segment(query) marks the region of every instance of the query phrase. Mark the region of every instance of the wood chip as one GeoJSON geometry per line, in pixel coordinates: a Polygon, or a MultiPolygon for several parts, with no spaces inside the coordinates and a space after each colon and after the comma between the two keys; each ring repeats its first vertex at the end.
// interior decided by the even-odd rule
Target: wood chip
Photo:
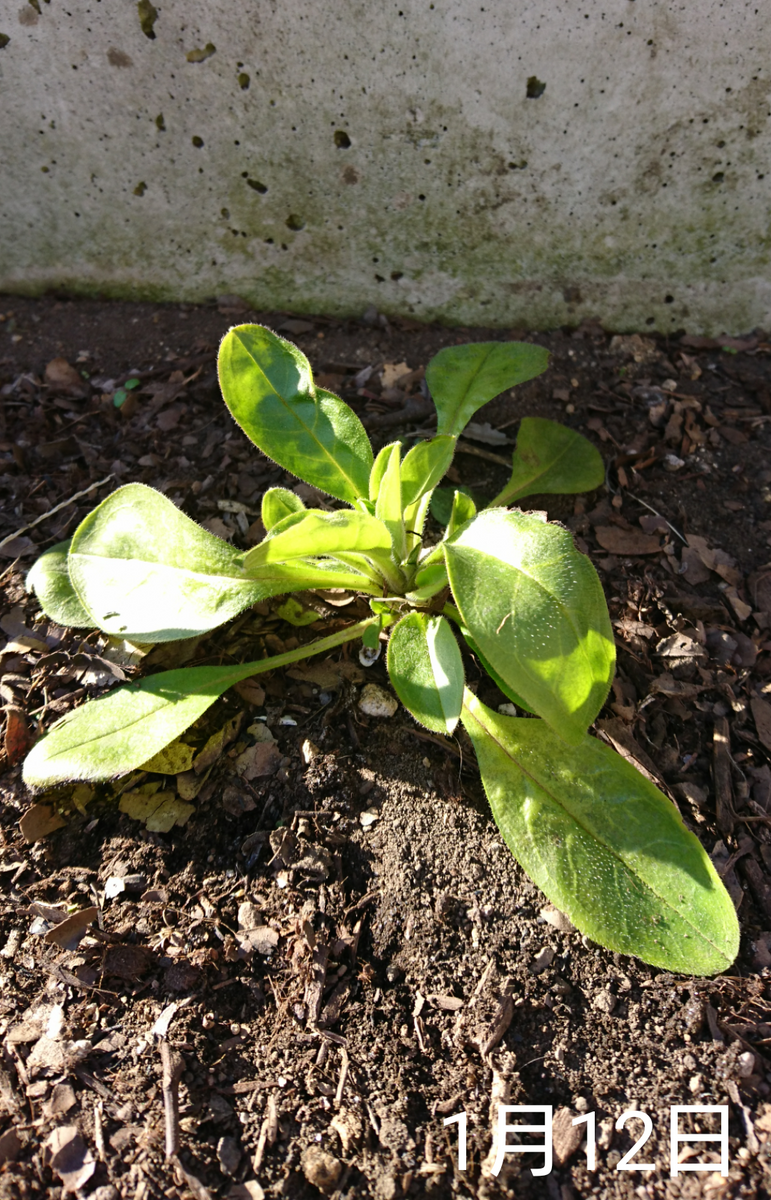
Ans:
{"type": "Polygon", "coordinates": [[[647,534],[637,529],[622,529],[611,525],[595,527],[595,535],[600,546],[610,553],[620,556],[639,556],[659,553],[661,549],[661,541],[660,537],[647,534]]]}

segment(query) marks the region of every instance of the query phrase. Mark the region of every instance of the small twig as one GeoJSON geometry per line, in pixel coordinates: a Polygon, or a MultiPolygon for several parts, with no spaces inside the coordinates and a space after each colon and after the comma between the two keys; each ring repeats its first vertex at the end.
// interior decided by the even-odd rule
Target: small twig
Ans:
{"type": "Polygon", "coordinates": [[[645,501],[628,491],[625,493],[629,498],[639,503],[648,510],[655,516],[664,521],[668,527],[679,539],[685,546],[688,546],[688,541],[666,517],[665,517],[645,501]]]}
{"type": "Polygon", "coordinates": [[[456,447],[456,452],[465,454],[483,459],[511,469],[511,461],[491,452],[472,445],[464,441],[458,440],[456,447]]]}
{"type": "Polygon", "coordinates": [[[114,472],[103,479],[78,492],[46,512],[31,522],[24,525],[0,541],[0,549],[17,537],[35,527],[50,517],[88,495],[114,478],[114,472]]]}
{"type": "Polygon", "coordinates": [[[162,1041],[160,1047],[162,1070],[162,1088],[165,1124],[165,1151],[167,1159],[173,1158],[178,1152],[180,1143],[179,1105],[178,1088],[184,1069],[184,1061],[181,1055],[170,1046],[168,1042],[162,1041]]]}

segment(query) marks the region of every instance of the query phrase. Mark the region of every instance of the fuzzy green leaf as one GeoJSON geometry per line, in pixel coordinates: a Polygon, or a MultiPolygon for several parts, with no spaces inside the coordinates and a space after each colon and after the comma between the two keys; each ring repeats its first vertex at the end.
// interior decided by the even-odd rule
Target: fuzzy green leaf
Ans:
{"type": "Polygon", "coordinates": [[[478,409],[504,391],[541,374],[548,365],[548,352],[540,346],[515,342],[483,342],[444,348],[432,359],[426,371],[426,380],[438,414],[437,432],[441,434],[458,436],[478,409]]]}
{"type": "Polygon", "coordinates": [[[375,498],[375,511],[377,519],[383,522],[390,534],[394,561],[402,562],[406,553],[406,543],[404,525],[402,518],[402,496],[400,466],[401,444],[397,442],[391,447],[379,482],[377,494],[375,498]]]}
{"type": "Polygon", "coordinates": [[[395,626],[389,638],[387,664],[390,679],[399,698],[416,720],[431,730],[443,734],[452,734],[460,717],[465,679],[461,654],[449,623],[442,617],[430,617],[425,613],[411,612],[395,626]]]}
{"type": "Polygon", "coordinates": [[[529,495],[538,494],[570,494],[588,491],[600,486],[606,477],[602,458],[595,446],[581,434],[559,423],[545,419],[525,417],[521,422],[513,459],[513,468],[510,480],[493,502],[493,506],[510,505],[529,495]]]}
{"type": "Polygon", "coordinates": [[[545,895],[587,936],[614,951],[635,955],[661,969],[697,975],[710,975],[728,970],[739,951],[739,929],[734,906],[706,853],[694,835],[685,828],[675,806],[646,778],[608,747],[587,735],[569,752],[543,721],[497,715],[466,691],[462,721],[473,741],[485,789],[498,827],[515,858],[545,895]]]}
{"type": "Polygon", "coordinates": [[[242,554],[180,512],[171,500],[150,488],[136,483],[118,489],[85,518],[72,537],[68,559],[69,576],[82,605],[99,628],[108,634],[146,642],[167,641],[195,636],[217,626],[266,596],[284,590],[244,577],[242,554]]]}
{"type": "Polygon", "coordinates": [[[159,673],[134,684],[119,688],[105,696],[79,707],[56,724],[33,748],[24,763],[23,778],[30,787],[38,788],[73,779],[100,781],[122,775],[141,766],[181,734],[210,707],[221,694],[235,683],[255,675],[299,661],[311,655],[324,652],[360,636],[375,619],[371,618],[321,640],[274,657],[240,665],[185,668],[159,673]]]}
{"type": "Polygon", "coordinates": [[[437,487],[431,496],[430,509],[432,517],[442,526],[448,526],[452,518],[454,506],[459,506],[457,515],[456,526],[471,518],[476,512],[476,498],[474,492],[464,484],[457,488],[437,487]],[[469,501],[468,505],[463,507],[463,496],[469,501]],[[467,513],[460,519],[462,513],[467,513]]]}
{"type": "Polygon", "coordinates": [[[71,583],[67,563],[67,559],[71,538],[55,545],[43,553],[27,574],[26,585],[28,591],[33,591],[42,609],[49,618],[62,625],[76,628],[93,627],[95,621],[83,606],[71,583]]]}
{"type": "Polygon", "coordinates": [[[338,551],[390,554],[391,540],[388,529],[382,522],[367,514],[346,509],[329,512],[312,509],[289,515],[275,526],[268,537],[246,554],[244,564],[246,571],[253,574],[269,563],[277,564],[309,556],[334,554],[338,551]]]}
{"type": "Polygon", "coordinates": [[[261,506],[261,518],[266,531],[271,531],[273,527],[290,514],[305,511],[305,506],[299,496],[285,488],[275,487],[269,489],[264,493],[261,506]]]}
{"type": "Polygon", "coordinates": [[[615,662],[614,641],[601,584],[589,559],[576,550],[569,532],[529,514],[497,509],[484,511],[444,547],[451,588],[464,623],[485,659],[494,665],[497,674],[570,744],[579,742],[607,698],[615,662]]]}
{"type": "Polygon", "coordinates": [[[442,436],[419,442],[406,454],[401,467],[402,491],[402,502],[405,508],[412,505],[428,492],[433,490],[445,474],[453,459],[456,442],[454,437],[442,436]]]}
{"type": "Polygon", "coordinates": [[[231,328],[220,347],[218,368],[221,388],[228,409],[249,438],[268,456],[299,478],[351,505],[360,497],[367,497],[369,478],[373,460],[369,441],[361,421],[339,397],[314,386],[309,362],[299,349],[260,325],[244,325],[231,328]]]}

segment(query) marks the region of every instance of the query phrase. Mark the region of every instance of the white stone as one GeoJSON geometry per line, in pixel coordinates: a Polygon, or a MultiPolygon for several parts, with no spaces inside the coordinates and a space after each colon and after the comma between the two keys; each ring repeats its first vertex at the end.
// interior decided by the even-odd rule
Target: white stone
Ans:
{"type": "Polygon", "coordinates": [[[390,718],[394,716],[398,708],[398,702],[388,691],[376,684],[367,684],[363,687],[358,707],[366,715],[383,718],[390,718]]]}

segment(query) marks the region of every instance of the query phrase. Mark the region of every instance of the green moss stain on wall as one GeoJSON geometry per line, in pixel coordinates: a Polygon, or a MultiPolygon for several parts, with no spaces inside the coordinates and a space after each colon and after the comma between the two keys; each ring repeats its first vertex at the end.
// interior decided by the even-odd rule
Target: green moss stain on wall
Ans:
{"type": "MultiPolygon", "coordinates": [[[[481,16],[463,0],[395,9],[347,0],[324,15],[308,0],[298,0],[290,16],[279,8],[253,4],[246,16],[195,0],[169,0],[161,10],[142,4],[108,22],[82,0],[69,11],[51,9],[19,30],[0,58],[6,96],[26,77],[27,96],[13,115],[11,134],[0,154],[15,184],[0,199],[5,238],[0,246],[0,286],[30,293],[53,286],[84,294],[196,300],[236,291],[259,307],[355,316],[373,304],[382,311],[451,322],[551,326],[597,315],[611,327],[741,331],[771,315],[771,245],[768,215],[771,183],[770,92],[757,29],[745,15],[730,35],[705,47],[671,4],[604,25],[603,6],[588,0],[576,29],[540,27],[526,14],[481,16]]],[[[715,0],[694,0],[701,20],[720,8],[715,0]]]]}

